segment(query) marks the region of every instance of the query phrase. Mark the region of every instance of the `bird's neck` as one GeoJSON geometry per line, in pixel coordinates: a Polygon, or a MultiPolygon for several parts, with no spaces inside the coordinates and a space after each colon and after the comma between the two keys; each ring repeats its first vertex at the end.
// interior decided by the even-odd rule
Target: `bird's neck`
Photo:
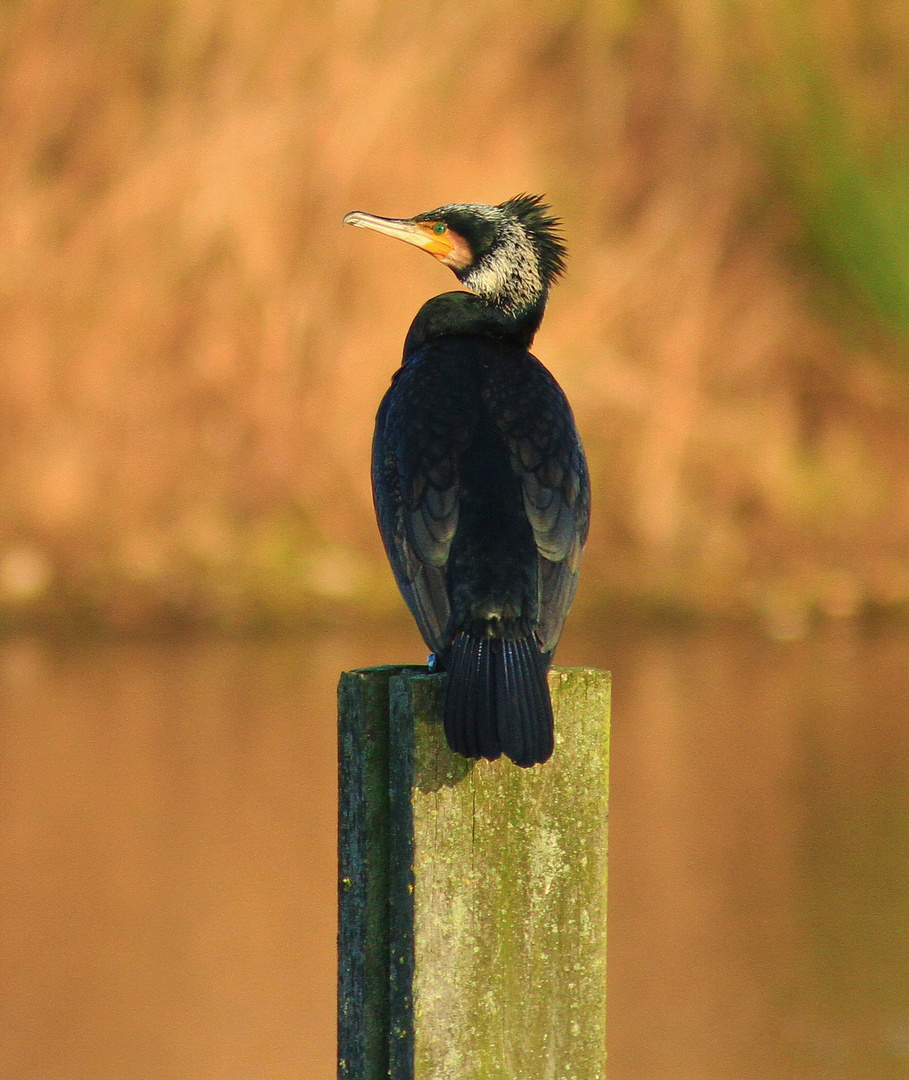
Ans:
{"type": "Polygon", "coordinates": [[[482,299],[508,316],[522,320],[537,310],[541,319],[551,280],[551,271],[547,272],[545,260],[542,256],[540,246],[541,240],[516,221],[506,219],[498,228],[493,243],[487,248],[480,247],[476,258],[464,269],[455,271],[462,283],[482,299]]]}
{"type": "Polygon", "coordinates": [[[546,299],[540,299],[536,304],[513,312],[477,294],[464,292],[448,292],[434,297],[423,305],[412,323],[405,342],[404,352],[405,356],[429,340],[443,336],[470,334],[508,342],[528,349],[542,320],[546,299]]]}
{"type": "MultiPolygon", "coordinates": [[[[512,251],[503,244],[501,249],[496,249],[478,262],[460,277],[463,283],[482,300],[508,317],[521,320],[538,311],[540,320],[547,300],[547,286],[540,272],[538,260],[520,247],[512,251]]],[[[521,236],[521,242],[529,249],[529,243],[521,236]]]]}

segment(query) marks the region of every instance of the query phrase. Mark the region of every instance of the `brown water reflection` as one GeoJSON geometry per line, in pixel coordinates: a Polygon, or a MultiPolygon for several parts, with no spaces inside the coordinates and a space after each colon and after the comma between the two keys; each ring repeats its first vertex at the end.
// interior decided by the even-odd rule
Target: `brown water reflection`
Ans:
{"type": "MultiPolygon", "coordinates": [[[[0,645],[0,1077],[30,1080],[327,1080],[334,1075],[335,773],[334,691],[338,670],[377,662],[421,659],[421,647],[412,632],[331,632],[288,641],[49,644],[28,638],[0,645]]],[[[595,635],[574,627],[559,662],[597,664],[614,670],[610,1005],[611,1080],[884,1080],[909,1075],[909,638],[842,631],[801,643],[777,644],[743,633],[595,635]]]]}

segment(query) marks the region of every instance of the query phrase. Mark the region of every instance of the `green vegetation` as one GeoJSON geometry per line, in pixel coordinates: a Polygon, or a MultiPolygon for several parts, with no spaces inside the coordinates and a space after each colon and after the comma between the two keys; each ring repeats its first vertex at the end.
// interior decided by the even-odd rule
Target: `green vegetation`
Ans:
{"type": "Polygon", "coordinates": [[[819,0],[785,0],[767,5],[753,0],[739,0],[737,11],[745,25],[763,29],[756,39],[766,43],[738,57],[761,133],[804,225],[809,250],[818,257],[826,272],[835,276],[897,331],[909,336],[909,12],[882,0],[846,0],[834,10],[819,0]]]}

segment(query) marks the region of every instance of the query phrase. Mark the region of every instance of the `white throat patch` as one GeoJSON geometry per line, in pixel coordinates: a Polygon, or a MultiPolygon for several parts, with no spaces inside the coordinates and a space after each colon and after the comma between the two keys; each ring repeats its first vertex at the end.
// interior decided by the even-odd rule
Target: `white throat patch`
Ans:
{"type": "Polygon", "coordinates": [[[536,251],[523,229],[515,222],[505,221],[494,251],[481,258],[477,265],[461,279],[467,287],[508,314],[513,315],[530,307],[539,300],[543,292],[543,284],[536,251]]]}

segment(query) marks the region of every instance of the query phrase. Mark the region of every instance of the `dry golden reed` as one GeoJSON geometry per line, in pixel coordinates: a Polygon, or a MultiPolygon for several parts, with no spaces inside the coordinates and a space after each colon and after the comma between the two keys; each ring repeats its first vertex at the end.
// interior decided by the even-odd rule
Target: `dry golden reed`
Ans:
{"type": "Polygon", "coordinates": [[[336,609],[398,610],[372,519],[367,465],[374,411],[396,365],[409,320],[426,297],[455,285],[440,267],[380,238],[339,228],[348,209],[403,216],[452,200],[497,202],[522,190],[545,192],[563,219],[571,254],[568,276],[556,291],[535,349],[567,389],[588,448],[595,482],[594,522],[578,607],[761,615],[775,635],[801,634],[815,611],[838,616],[909,601],[909,394],[881,344],[864,331],[847,342],[836,319],[818,313],[814,272],[790,258],[801,227],[764,163],[749,97],[740,94],[726,8],[706,2],[648,7],[586,3],[278,2],[20,0],[0,10],[0,161],[1,410],[0,608],[9,619],[131,627],[160,623],[277,624],[336,609]]]}

